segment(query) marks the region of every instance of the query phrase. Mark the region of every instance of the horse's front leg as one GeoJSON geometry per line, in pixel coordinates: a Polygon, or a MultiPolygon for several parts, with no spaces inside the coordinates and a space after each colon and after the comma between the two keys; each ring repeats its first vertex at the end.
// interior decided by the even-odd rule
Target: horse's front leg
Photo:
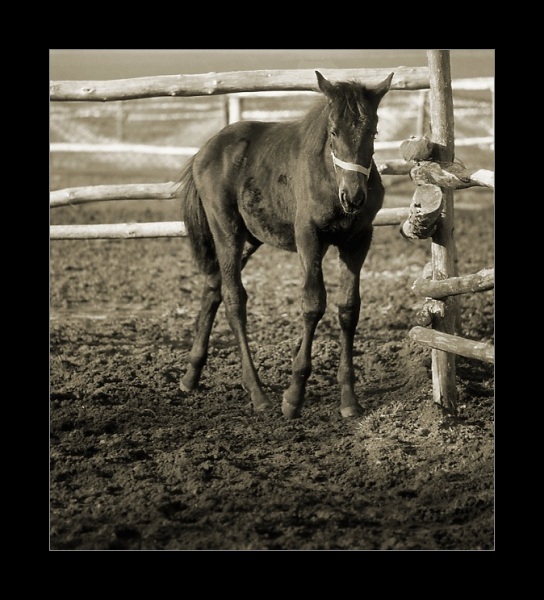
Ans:
{"type": "Polygon", "coordinates": [[[353,351],[354,337],[359,319],[361,302],[360,293],[360,272],[370,245],[370,233],[367,239],[359,240],[363,244],[355,248],[339,248],[340,268],[340,300],[338,306],[338,314],[341,331],[341,352],[337,377],[340,388],[340,396],[341,402],[340,411],[343,417],[355,417],[363,415],[363,410],[358,401],[354,390],[355,380],[355,374],[353,362],[353,351]]]}
{"type": "Polygon", "coordinates": [[[304,396],[307,381],[311,373],[311,351],[315,330],[326,309],[326,291],[323,278],[322,267],[322,259],[326,249],[320,245],[314,231],[307,231],[297,240],[298,250],[302,265],[304,281],[302,295],[303,331],[302,340],[292,365],[292,373],[290,385],[283,394],[282,411],[285,417],[290,418],[300,417],[304,396]]]}

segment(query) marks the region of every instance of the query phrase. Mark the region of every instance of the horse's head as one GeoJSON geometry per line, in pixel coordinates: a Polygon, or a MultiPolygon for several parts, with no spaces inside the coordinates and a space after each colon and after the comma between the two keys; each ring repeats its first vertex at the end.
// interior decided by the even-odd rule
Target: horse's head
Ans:
{"type": "Polygon", "coordinates": [[[319,87],[329,101],[328,133],[331,155],[331,161],[334,167],[338,189],[338,196],[345,214],[354,214],[362,208],[366,200],[368,192],[368,184],[374,151],[374,139],[377,133],[378,116],[377,111],[381,99],[389,89],[394,74],[392,73],[382,82],[373,88],[354,82],[331,83],[316,70],[319,87]]]}

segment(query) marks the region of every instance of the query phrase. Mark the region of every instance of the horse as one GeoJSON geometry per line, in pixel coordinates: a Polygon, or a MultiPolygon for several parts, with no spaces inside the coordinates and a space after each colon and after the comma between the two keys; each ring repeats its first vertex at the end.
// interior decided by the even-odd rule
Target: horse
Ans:
{"type": "Polygon", "coordinates": [[[311,353],[315,330],[325,311],[327,301],[321,262],[330,245],[338,249],[341,298],[338,305],[338,316],[341,333],[341,346],[337,379],[340,390],[340,412],[343,417],[358,417],[364,413],[354,390],[353,344],[360,313],[360,273],[372,241],[373,220],[383,204],[384,187],[373,157],[380,101],[389,89],[394,72],[378,85],[372,86],[353,81],[331,82],[315,70],[320,94],[314,106],[299,120],[280,122],[241,121],[226,126],[207,141],[185,165],[178,180],[181,210],[195,263],[204,276],[200,310],[196,319],[195,334],[186,369],[179,386],[182,392],[190,392],[197,387],[208,356],[209,339],[218,307],[224,302],[227,319],[237,342],[241,365],[242,386],[249,395],[254,412],[270,409],[273,404],[265,393],[249,348],[247,332],[247,293],[243,285],[241,273],[250,257],[263,244],[298,253],[303,279],[301,296],[302,336],[294,355],[290,383],[283,395],[281,409],[287,419],[300,418],[307,383],[312,370],[311,353]]]}

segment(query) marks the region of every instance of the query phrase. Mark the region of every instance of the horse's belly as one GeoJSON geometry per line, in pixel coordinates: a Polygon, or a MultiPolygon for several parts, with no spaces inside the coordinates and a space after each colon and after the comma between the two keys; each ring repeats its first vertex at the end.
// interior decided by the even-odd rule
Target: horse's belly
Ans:
{"type": "Polygon", "coordinates": [[[284,223],[279,221],[274,222],[270,219],[262,219],[260,215],[258,217],[253,214],[242,211],[242,215],[247,228],[254,237],[263,243],[282,249],[290,251],[296,251],[296,247],[293,228],[292,224],[284,223]]]}
{"type": "Polygon", "coordinates": [[[253,178],[249,178],[244,184],[240,197],[239,208],[247,228],[253,236],[262,242],[285,250],[296,251],[293,221],[285,198],[279,196],[271,197],[263,188],[258,186],[253,178]]]}

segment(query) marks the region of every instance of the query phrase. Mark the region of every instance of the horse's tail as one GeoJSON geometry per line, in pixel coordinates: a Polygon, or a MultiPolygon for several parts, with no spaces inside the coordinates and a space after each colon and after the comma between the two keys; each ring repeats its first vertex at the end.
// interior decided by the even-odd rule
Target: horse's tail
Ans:
{"type": "Polygon", "coordinates": [[[208,222],[193,176],[193,168],[194,156],[185,165],[181,174],[175,185],[179,185],[179,195],[181,202],[181,217],[184,222],[191,246],[193,257],[199,269],[205,274],[209,274],[218,270],[218,264],[214,241],[209,226],[208,222]]]}

